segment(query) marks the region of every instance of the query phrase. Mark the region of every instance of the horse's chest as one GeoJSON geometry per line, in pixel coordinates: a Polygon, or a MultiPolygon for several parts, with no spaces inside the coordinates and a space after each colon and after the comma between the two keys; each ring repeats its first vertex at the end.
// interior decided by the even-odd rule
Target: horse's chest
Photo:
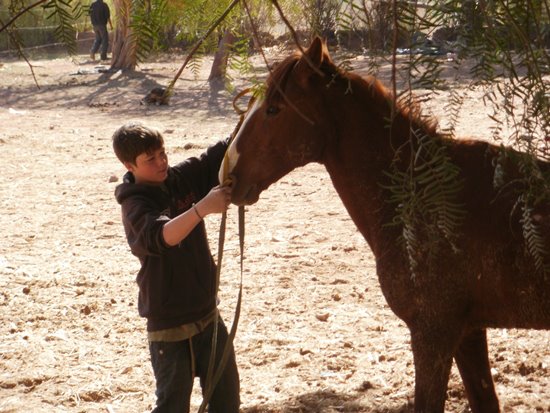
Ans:
{"type": "Polygon", "coordinates": [[[411,322],[419,318],[427,319],[431,318],[438,319],[447,315],[464,313],[468,302],[468,281],[460,278],[461,276],[452,270],[452,266],[446,270],[425,272],[421,271],[414,272],[404,264],[396,265],[378,266],[378,276],[382,291],[391,309],[402,319],[406,322],[411,322]]]}

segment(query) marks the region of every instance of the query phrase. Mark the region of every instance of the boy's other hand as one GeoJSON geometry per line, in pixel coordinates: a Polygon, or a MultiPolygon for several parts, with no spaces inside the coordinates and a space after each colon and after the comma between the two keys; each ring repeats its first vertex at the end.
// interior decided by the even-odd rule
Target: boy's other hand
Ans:
{"type": "Polygon", "coordinates": [[[225,212],[228,208],[230,204],[231,200],[231,192],[232,188],[229,186],[215,186],[198,204],[197,202],[197,207],[203,217],[209,214],[214,213],[220,213],[225,212]]]}

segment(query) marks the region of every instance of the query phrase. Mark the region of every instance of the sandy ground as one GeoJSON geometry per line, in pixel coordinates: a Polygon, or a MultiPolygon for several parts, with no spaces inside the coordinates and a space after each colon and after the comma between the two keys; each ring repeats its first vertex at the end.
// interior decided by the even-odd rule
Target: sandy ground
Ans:
{"type": "MultiPolygon", "coordinates": [[[[138,101],[154,86],[166,86],[185,57],[177,56],[141,65],[133,76],[99,73],[97,65],[80,55],[76,60],[62,59],[33,61],[40,89],[34,85],[28,67],[23,62],[0,61],[0,146],[1,152],[0,197],[2,208],[0,222],[0,412],[148,412],[154,404],[154,384],[148,356],[143,320],[137,316],[135,274],[139,266],[126,244],[113,191],[124,171],[111,151],[110,137],[115,129],[128,120],[139,119],[163,131],[172,163],[197,153],[232,131],[238,119],[231,107],[231,96],[225,91],[211,92],[207,80],[209,64],[195,77],[186,69],[169,107],[141,106],[138,101]]],[[[387,307],[379,288],[371,252],[346,213],[322,166],[310,165],[288,175],[262,195],[260,202],[247,210],[243,309],[235,344],[242,385],[242,412],[410,412],[413,396],[414,374],[408,329],[387,307]]],[[[550,331],[491,330],[490,357],[503,412],[550,412],[550,331]]],[[[235,206],[229,212],[221,290],[221,311],[228,324],[232,322],[239,283],[239,257],[235,206]]],[[[458,131],[462,134],[490,137],[490,125],[478,91],[468,91],[458,131]]],[[[447,412],[468,412],[463,388],[454,366],[448,393],[447,412]]],[[[447,92],[430,98],[424,105],[444,121],[447,92]]],[[[219,218],[207,218],[214,254],[216,250],[219,218]]],[[[201,403],[198,389],[193,398],[193,410],[201,403]]]]}

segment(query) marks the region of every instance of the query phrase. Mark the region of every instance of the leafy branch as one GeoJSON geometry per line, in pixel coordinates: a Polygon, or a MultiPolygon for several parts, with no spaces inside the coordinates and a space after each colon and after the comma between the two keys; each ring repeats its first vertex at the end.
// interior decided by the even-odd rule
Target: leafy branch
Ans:
{"type": "Polygon", "coordinates": [[[408,257],[411,274],[414,278],[421,261],[429,264],[435,260],[442,249],[450,247],[454,252],[458,252],[457,241],[460,233],[459,229],[465,215],[463,207],[458,201],[458,195],[464,185],[459,176],[460,170],[452,162],[447,154],[447,149],[443,141],[434,139],[415,129],[412,134],[414,140],[413,151],[410,155],[411,163],[409,167],[403,170],[396,160],[393,164],[391,170],[386,172],[391,184],[384,187],[390,193],[389,203],[395,206],[396,213],[391,224],[401,229],[401,237],[408,257]]]}

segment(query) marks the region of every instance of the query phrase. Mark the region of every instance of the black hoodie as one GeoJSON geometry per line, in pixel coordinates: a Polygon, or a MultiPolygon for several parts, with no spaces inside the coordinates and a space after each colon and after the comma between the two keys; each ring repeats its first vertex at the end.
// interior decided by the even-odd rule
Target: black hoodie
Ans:
{"type": "Polygon", "coordinates": [[[216,305],[216,267],[209,248],[205,226],[202,220],[178,246],[170,247],[165,243],[162,234],[163,226],[166,222],[189,209],[218,184],[218,171],[229,141],[225,139],[210,147],[199,157],[192,157],[177,165],[168,169],[168,176],[162,187],[135,183],[133,175],[129,172],[124,176],[124,182],[116,187],[115,196],[122,208],[122,219],[128,243],[133,254],[139,258],[141,266],[136,279],[139,287],[138,309],[141,316],[147,318],[147,331],[155,331],[170,328],[200,320],[213,311],[216,305]]]}
{"type": "Polygon", "coordinates": [[[102,25],[106,26],[109,21],[110,17],[110,10],[107,4],[102,1],[104,0],[97,0],[91,4],[89,12],[91,20],[92,26],[102,25]]]}

